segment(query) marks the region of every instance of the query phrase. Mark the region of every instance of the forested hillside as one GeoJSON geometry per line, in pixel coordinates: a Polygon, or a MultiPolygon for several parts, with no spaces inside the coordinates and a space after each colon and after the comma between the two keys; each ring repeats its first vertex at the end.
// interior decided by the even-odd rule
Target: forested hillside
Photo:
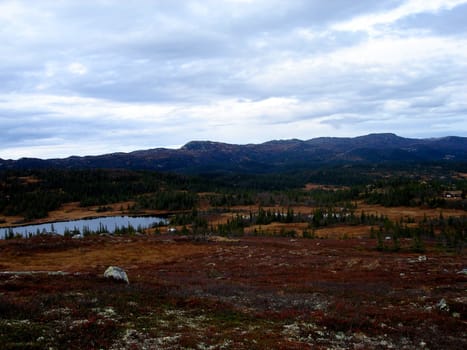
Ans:
{"type": "Polygon", "coordinates": [[[200,193],[216,193],[208,198],[212,206],[258,204],[268,205],[331,204],[337,202],[363,200],[370,204],[380,204],[386,206],[420,206],[446,208],[464,208],[466,204],[463,199],[467,190],[467,183],[454,168],[436,166],[394,165],[384,167],[360,166],[325,167],[312,171],[299,171],[270,174],[235,174],[219,172],[194,175],[183,175],[143,171],[111,170],[65,170],[55,169],[33,170],[9,170],[0,172],[0,213],[7,215],[23,215],[26,221],[47,216],[48,212],[58,208],[66,202],[79,202],[82,207],[93,205],[103,206],[112,203],[134,200],[137,207],[167,210],[190,209],[198,203],[200,193]],[[324,185],[343,186],[341,190],[325,191],[318,189],[308,191],[304,190],[308,183],[324,185]],[[450,190],[455,190],[462,193],[462,197],[448,202],[442,193],[450,190]]]}

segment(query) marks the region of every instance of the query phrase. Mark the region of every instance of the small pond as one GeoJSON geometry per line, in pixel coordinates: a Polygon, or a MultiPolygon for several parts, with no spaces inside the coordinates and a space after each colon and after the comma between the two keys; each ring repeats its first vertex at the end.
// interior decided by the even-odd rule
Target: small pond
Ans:
{"type": "Polygon", "coordinates": [[[159,217],[145,216],[134,217],[130,216],[111,216],[109,217],[104,217],[57,222],[5,228],[0,228],[0,240],[12,235],[20,235],[24,237],[46,233],[54,233],[62,235],[66,233],[73,234],[100,233],[105,232],[111,233],[120,232],[132,232],[151,227],[153,227],[167,223],[167,220],[159,217]]]}

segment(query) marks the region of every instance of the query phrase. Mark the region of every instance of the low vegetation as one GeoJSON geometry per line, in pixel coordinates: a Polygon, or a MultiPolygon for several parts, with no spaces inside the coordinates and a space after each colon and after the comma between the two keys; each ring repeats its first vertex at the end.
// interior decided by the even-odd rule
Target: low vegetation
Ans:
{"type": "Polygon", "coordinates": [[[167,215],[169,224],[147,228],[127,226],[112,232],[104,227],[94,232],[67,232],[63,237],[41,232],[29,238],[16,237],[11,229],[0,243],[0,349],[342,349],[465,349],[467,263],[465,256],[467,189],[465,172],[436,165],[430,166],[341,166],[278,174],[249,175],[222,173],[187,176],[141,171],[100,170],[8,170],[0,173],[0,227],[70,218],[109,215],[167,215]],[[130,285],[104,279],[103,273],[109,265],[121,266],[128,274],[130,285]]]}
{"type": "Polygon", "coordinates": [[[35,237],[29,240],[3,241],[0,246],[0,264],[4,272],[0,273],[0,343],[3,349],[101,349],[159,348],[164,349],[280,349],[347,348],[464,349],[467,344],[465,333],[466,312],[465,285],[465,257],[439,251],[435,245],[427,244],[424,254],[379,252],[374,249],[375,239],[295,239],[276,237],[244,237],[234,240],[181,241],[175,236],[153,235],[136,237],[90,237],[79,240],[63,237],[35,237]],[[130,284],[113,282],[102,277],[105,267],[116,263],[127,271],[130,284]]]}

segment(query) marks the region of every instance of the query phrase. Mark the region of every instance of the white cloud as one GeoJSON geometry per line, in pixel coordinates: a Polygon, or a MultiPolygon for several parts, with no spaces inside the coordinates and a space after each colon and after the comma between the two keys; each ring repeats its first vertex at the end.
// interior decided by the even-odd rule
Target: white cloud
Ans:
{"type": "Polygon", "coordinates": [[[4,0],[0,2],[0,42],[0,124],[1,158],[33,155],[46,157],[70,154],[90,154],[182,144],[193,139],[207,139],[240,143],[259,142],[277,138],[309,138],[317,136],[354,136],[372,132],[389,131],[408,136],[436,136],[448,134],[467,134],[466,112],[467,29],[454,11],[466,11],[467,0],[389,0],[333,1],[185,0],[176,2],[140,0],[130,3],[113,0],[53,1],[4,0]],[[433,30],[433,18],[440,28],[455,26],[457,30],[433,30]]]}
{"type": "Polygon", "coordinates": [[[87,67],[84,65],[78,62],[75,62],[70,64],[69,63],[68,68],[69,72],[76,75],[83,75],[87,73],[88,71],[87,67]]]}

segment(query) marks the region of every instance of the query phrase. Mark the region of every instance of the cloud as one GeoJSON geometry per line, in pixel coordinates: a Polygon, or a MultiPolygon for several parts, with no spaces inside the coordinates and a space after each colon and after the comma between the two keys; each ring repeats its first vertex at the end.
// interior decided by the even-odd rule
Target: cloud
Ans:
{"type": "Polygon", "coordinates": [[[82,75],[86,74],[88,70],[87,69],[84,65],[78,62],[74,62],[70,64],[69,63],[68,68],[69,72],[76,75],[82,75]]]}
{"type": "Polygon", "coordinates": [[[320,136],[355,136],[372,132],[389,131],[412,137],[467,134],[465,94],[466,88],[467,37],[466,30],[467,0],[385,0],[381,1],[229,0],[136,1],[131,3],[109,0],[59,1],[45,0],[32,3],[25,0],[0,1],[1,40],[0,61],[0,124],[1,158],[27,156],[53,157],[74,154],[93,154],[183,144],[193,139],[204,139],[240,143],[260,142],[280,138],[308,138],[320,136]]]}
{"type": "Polygon", "coordinates": [[[451,10],[456,7],[467,3],[467,0],[409,0],[404,2],[398,7],[381,12],[359,16],[335,25],[333,28],[337,30],[346,31],[374,31],[377,26],[393,24],[402,19],[424,13],[438,13],[441,11],[451,10]]]}

